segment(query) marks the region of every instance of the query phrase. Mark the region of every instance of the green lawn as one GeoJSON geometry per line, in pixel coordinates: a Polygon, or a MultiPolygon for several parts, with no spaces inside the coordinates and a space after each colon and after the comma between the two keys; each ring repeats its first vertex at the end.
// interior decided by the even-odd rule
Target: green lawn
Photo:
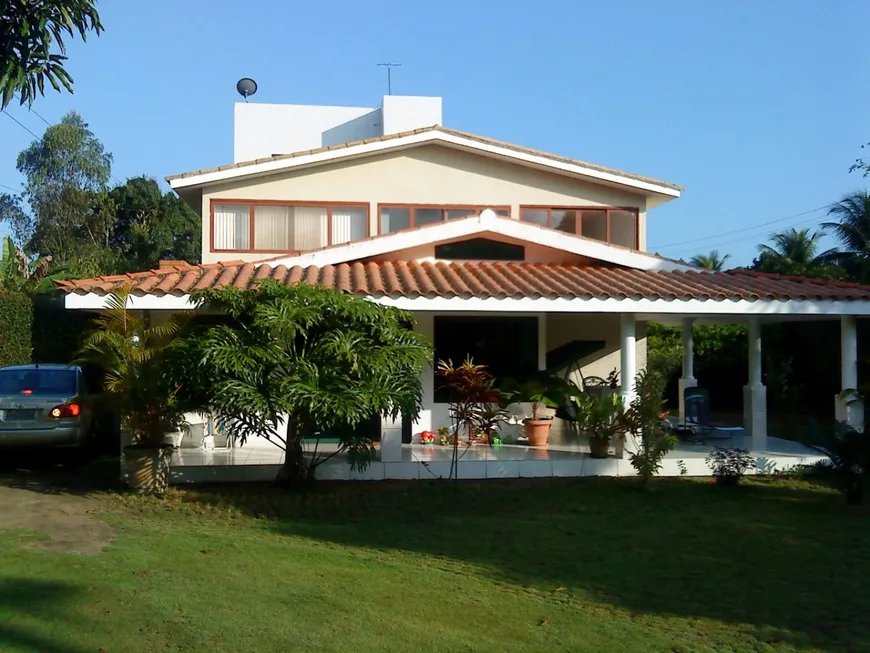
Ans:
{"type": "Polygon", "coordinates": [[[581,479],[464,483],[457,488],[442,482],[324,485],[304,499],[267,485],[176,491],[165,501],[97,491],[87,499],[115,530],[111,544],[96,556],[32,548],[45,535],[17,530],[0,531],[0,651],[52,653],[226,651],[404,651],[723,652],[870,651],[870,512],[846,508],[838,494],[803,481],[756,481],[735,489],[720,489],[703,480],[658,480],[646,491],[633,479],[581,479]]]}

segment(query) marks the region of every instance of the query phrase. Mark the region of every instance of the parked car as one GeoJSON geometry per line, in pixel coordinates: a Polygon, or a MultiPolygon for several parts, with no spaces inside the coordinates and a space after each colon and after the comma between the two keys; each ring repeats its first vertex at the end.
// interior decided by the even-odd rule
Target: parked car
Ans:
{"type": "Polygon", "coordinates": [[[0,447],[33,447],[84,448],[91,443],[94,420],[94,405],[86,390],[83,371],[80,367],[54,364],[32,364],[0,367],[0,447]]]}

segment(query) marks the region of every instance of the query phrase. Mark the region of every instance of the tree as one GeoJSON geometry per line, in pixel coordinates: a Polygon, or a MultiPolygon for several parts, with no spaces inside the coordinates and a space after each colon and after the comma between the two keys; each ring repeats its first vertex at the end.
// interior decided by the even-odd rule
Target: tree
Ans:
{"type": "Polygon", "coordinates": [[[192,403],[223,418],[232,436],[244,441],[250,437],[264,437],[286,452],[280,479],[296,487],[312,481],[316,467],[334,454],[305,456],[302,440],[326,435],[340,439],[339,451],[347,452],[351,464],[358,468],[367,465],[373,450],[371,440],[358,432],[358,425],[376,416],[397,418],[400,413],[413,420],[419,412],[422,394],[420,374],[432,357],[432,349],[424,337],[409,328],[410,315],[396,309],[380,306],[363,298],[319,286],[304,284],[288,286],[270,280],[249,291],[230,286],[193,295],[209,313],[220,315],[219,324],[204,325],[187,336],[172,373],[192,403]]]}
{"type": "Polygon", "coordinates": [[[826,222],[822,226],[831,232],[840,245],[840,250],[829,252],[826,257],[828,261],[842,266],[853,280],[862,283],[870,283],[870,193],[864,189],[846,195],[829,209],[828,215],[837,218],[838,222],[826,222]]]}
{"type": "Polygon", "coordinates": [[[17,168],[26,177],[24,195],[31,208],[30,223],[21,227],[21,236],[29,235],[26,251],[52,256],[57,263],[70,263],[83,243],[106,248],[110,243],[114,223],[113,211],[104,197],[111,174],[112,155],[106,152],[102,144],[90,130],[79,114],[71,112],[63,117],[59,124],[49,127],[41,139],[34,142],[18,155],[17,168]]]}
{"type": "Polygon", "coordinates": [[[73,92],[73,79],[64,67],[67,60],[64,37],[75,37],[76,31],[83,40],[87,39],[88,32],[92,31],[99,35],[103,28],[93,0],[6,0],[0,7],[0,108],[5,108],[11,101],[14,93],[18,92],[20,104],[32,103],[38,94],[44,95],[45,80],[58,92],[63,87],[69,92],[73,92]]]}
{"type": "MultiPolygon", "coordinates": [[[[867,177],[870,176],[870,160],[865,160],[859,156],[849,169],[849,173],[858,171],[861,172],[863,177],[867,177]]],[[[860,145],[861,150],[870,147],[870,143],[860,145]]]]}
{"type": "Polygon", "coordinates": [[[840,276],[840,271],[828,264],[832,251],[818,254],[818,242],[822,236],[822,232],[813,232],[809,229],[800,229],[792,228],[772,235],[770,245],[766,244],[759,245],[759,255],[753,262],[752,268],[762,272],[796,276],[822,278],[834,278],[840,276]]]}
{"type": "Polygon", "coordinates": [[[0,286],[13,290],[21,290],[30,284],[37,282],[47,276],[52,257],[44,257],[33,261],[23,254],[10,237],[5,236],[2,241],[2,249],[0,249],[0,286]]]}
{"type": "Polygon", "coordinates": [[[720,255],[718,250],[713,250],[708,254],[703,254],[692,257],[690,264],[695,266],[714,271],[720,271],[724,269],[725,264],[730,257],[730,255],[720,255]]]}
{"type": "Polygon", "coordinates": [[[199,263],[201,255],[201,222],[199,217],[186,203],[171,192],[162,193],[156,181],[145,176],[128,179],[126,183],[111,190],[109,196],[114,214],[114,230],[110,242],[111,247],[135,271],[157,267],[161,259],[183,260],[192,263],[199,263]]]}

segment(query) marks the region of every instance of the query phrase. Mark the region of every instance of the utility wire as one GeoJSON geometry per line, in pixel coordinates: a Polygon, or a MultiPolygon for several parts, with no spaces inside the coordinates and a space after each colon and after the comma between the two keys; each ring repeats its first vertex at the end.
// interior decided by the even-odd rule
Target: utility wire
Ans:
{"type": "Polygon", "coordinates": [[[775,224],[814,213],[821,210],[830,208],[830,204],[819,207],[796,214],[762,223],[739,229],[713,234],[703,237],[664,245],[653,248],[659,250],[668,249],[684,245],[707,241],[724,236],[750,231],[758,228],[775,224]]]}
{"type": "MultiPolygon", "coordinates": [[[[32,106],[28,105],[28,111],[34,114],[40,119],[48,126],[52,126],[52,124],[41,115],[32,108],[32,106]]],[[[17,94],[13,93],[13,98],[20,99],[17,94]]]]}
{"type": "Polygon", "coordinates": [[[29,133],[38,140],[42,138],[36,134],[22,123],[4,109],[1,111],[17,124],[24,129],[29,133]]]}
{"type": "Polygon", "coordinates": [[[14,192],[19,192],[19,189],[16,189],[10,186],[4,184],[0,184],[0,187],[5,188],[14,192]]]}

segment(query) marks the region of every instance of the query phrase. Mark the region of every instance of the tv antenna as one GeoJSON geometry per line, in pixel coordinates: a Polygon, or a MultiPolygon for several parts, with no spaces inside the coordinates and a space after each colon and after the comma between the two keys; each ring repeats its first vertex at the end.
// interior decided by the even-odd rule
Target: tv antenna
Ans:
{"type": "Polygon", "coordinates": [[[256,82],[250,78],[242,78],[237,82],[236,87],[237,92],[244,97],[246,103],[248,101],[248,97],[254,95],[256,92],[258,87],[256,82]]]}
{"type": "Polygon", "coordinates": [[[380,63],[376,66],[382,67],[386,67],[387,72],[388,86],[388,95],[391,95],[391,69],[395,67],[399,67],[403,64],[399,63],[380,63]]]}

